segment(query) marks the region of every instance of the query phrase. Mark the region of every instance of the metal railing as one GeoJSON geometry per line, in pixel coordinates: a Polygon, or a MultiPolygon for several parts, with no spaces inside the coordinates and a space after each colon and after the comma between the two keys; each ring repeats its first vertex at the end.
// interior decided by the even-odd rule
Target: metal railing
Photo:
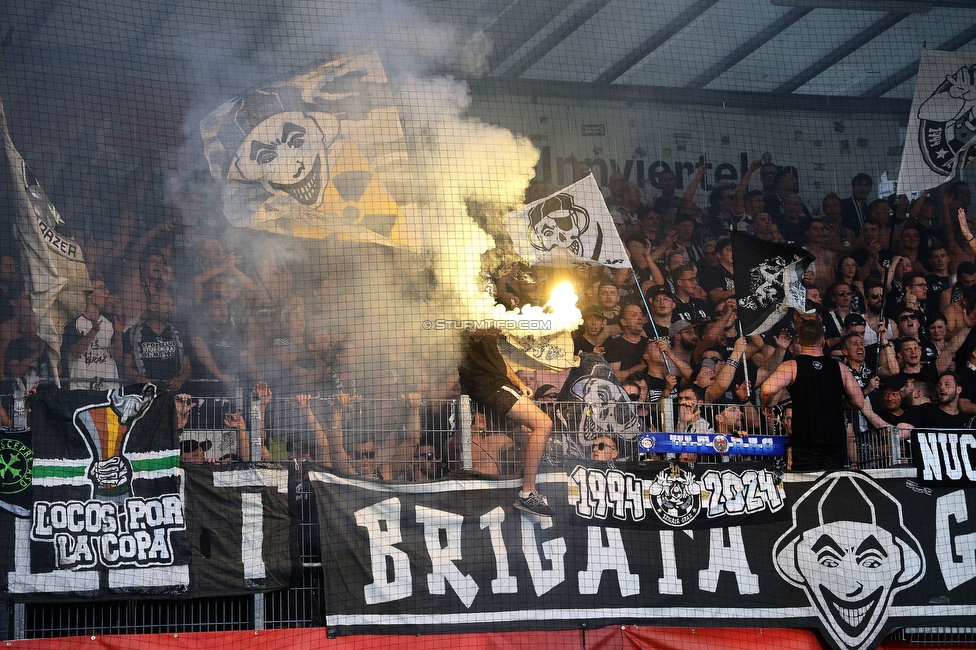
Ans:
{"type": "MultiPolygon", "coordinates": [[[[300,535],[302,574],[300,585],[273,593],[219,598],[156,600],[145,599],[47,604],[14,603],[0,607],[0,636],[7,638],[47,638],[72,635],[166,633],[324,626],[321,616],[327,583],[319,550],[317,521],[309,492],[296,494],[301,514],[300,535]]],[[[689,408],[669,399],[656,403],[618,403],[540,402],[540,407],[554,418],[554,431],[547,447],[545,462],[554,467],[575,456],[584,457],[590,450],[581,443],[607,435],[621,443],[621,455],[633,453],[631,442],[643,431],[710,432],[755,435],[780,435],[786,432],[780,410],[747,405],[707,404],[689,408]]],[[[502,417],[474,415],[476,408],[466,397],[459,400],[430,401],[420,406],[420,448],[432,448],[447,470],[458,472],[469,470],[488,474],[513,475],[522,471],[517,425],[502,417]]],[[[238,394],[220,397],[196,397],[197,405],[183,433],[183,439],[220,440],[225,448],[207,447],[208,460],[219,461],[239,440],[224,422],[230,412],[244,416],[250,441],[284,440],[287,444],[271,446],[289,462],[299,457],[318,460],[316,427],[297,416],[295,398],[274,398],[263,408],[250,394],[238,394]]],[[[351,455],[364,441],[390,436],[401,439],[405,432],[403,405],[394,401],[356,399],[342,410],[343,441],[351,455]]],[[[889,467],[910,461],[907,446],[893,427],[854,433],[860,467],[871,468],[889,467]]],[[[334,435],[329,423],[335,399],[314,397],[309,403],[316,422],[334,435]]],[[[418,469],[429,459],[415,453],[398,461],[404,477],[414,480],[427,480],[418,469]]],[[[720,462],[720,456],[699,455],[696,462],[720,462]]],[[[0,396],[0,404],[13,408],[13,396],[0,396]]],[[[971,638],[971,630],[963,630],[962,637],[971,638]]],[[[944,635],[939,635],[944,644],[952,641],[944,635]]]]}

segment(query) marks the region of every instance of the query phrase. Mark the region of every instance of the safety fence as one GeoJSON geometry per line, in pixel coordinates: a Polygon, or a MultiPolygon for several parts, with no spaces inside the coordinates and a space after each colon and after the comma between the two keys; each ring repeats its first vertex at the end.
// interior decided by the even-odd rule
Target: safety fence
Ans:
{"type": "MultiPolygon", "coordinates": [[[[522,469],[518,426],[506,419],[480,412],[469,399],[430,401],[413,406],[401,400],[304,396],[264,398],[258,394],[239,393],[221,396],[196,396],[182,435],[185,462],[230,463],[243,456],[242,444],[269,454],[273,461],[335,460],[329,449],[343,447],[349,469],[368,477],[368,468],[384,460],[393,479],[415,481],[430,480],[450,471],[461,477],[467,472],[494,475],[517,475],[522,469]]],[[[98,601],[51,604],[22,603],[0,604],[0,636],[7,639],[46,638],[74,635],[160,633],[313,627],[322,625],[323,600],[328,581],[322,570],[316,518],[309,493],[298,493],[302,579],[298,586],[268,594],[198,599],[98,601]]],[[[617,445],[617,460],[642,460],[636,442],[644,431],[665,431],[693,434],[719,433],[734,437],[786,435],[790,428],[789,411],[746,404],[702,404],[672,399],[655,403],[623,402],[539,402],[539,406],[553,417],[554,428],[543,463],[556,468],[570,459],[598,453],[600,443],[617,445]]],[[[852,434],[859,467],[876,469],[910,463],[906,442],[896,429],[891,427],[852,434]]],[[[21,409],[21,395],[0,397],[10,421],[24,417],[29,425],[29,408],[21,409]]],[[[678,460],[708,463],[734,461],[736,457],[717,454],[700,454],[678,460]]]]}

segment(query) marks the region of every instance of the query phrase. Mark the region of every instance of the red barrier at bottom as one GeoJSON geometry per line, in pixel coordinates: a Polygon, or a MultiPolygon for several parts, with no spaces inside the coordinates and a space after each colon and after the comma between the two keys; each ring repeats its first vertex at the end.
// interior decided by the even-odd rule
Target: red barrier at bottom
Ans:
{"type": "MultiPolygon", "coordinates": [[[[702,650],[706,648],[756,650],[819,650],[825,647],[813,631],[797,629],[668,628],[645,626],[610,626],[594,630],[535,631],[479,634],[349,636],[329,639],[324,628],[226,632],[131,635],[112,635],[9,641],[0,645],[17,650],[278,650],[322,649],[327,650],[438,650],[444,648],[455,650],[505,650],[509,649],[554,650],[702,650]]],[[[879,649],[912,647],[906,643],[883,643],[879,649]]],[[[951,645],[954,650],[969,646],[951,645]]]]}

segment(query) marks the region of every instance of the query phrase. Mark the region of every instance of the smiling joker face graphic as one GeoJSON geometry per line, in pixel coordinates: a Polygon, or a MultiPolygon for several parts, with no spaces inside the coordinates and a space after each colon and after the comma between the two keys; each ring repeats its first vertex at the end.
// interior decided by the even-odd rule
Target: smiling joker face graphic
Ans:
{"type": "Polygon", "coordinates": [[[888,616],[888,609],[896,593],[918,582],[925,573],[924,558],[917,540],[904,525],[900,504],[867,476],[852,472],[837,472],[826,475],[797,501],[793,509],[794,525],[777,542],[774,549],[774,559],[777,570],[784,579],[805,590],[810,601],[816,608],[827,631],[838,647],[856,650],[870,645],[883,628],[888,616]]]}
{"type": "Polygon", "coordinates": [[[330,161],[330,148],[339,133],[339,121],[329,113],[291,111],[274,115],[256,125],[247,135],[235,154],[234,165],[241,178],[259,182],[271,193],[289,195],[300,204],[310,207],[316,206],[321,200],[329,178],[330,161]]]}

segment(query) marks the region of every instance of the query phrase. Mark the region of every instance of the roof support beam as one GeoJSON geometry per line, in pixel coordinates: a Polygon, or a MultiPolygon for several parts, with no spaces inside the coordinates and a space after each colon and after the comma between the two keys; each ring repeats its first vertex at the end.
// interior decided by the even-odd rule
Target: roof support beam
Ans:
{"type": "Polygon", "coordinates": [[[810,81],[829,68],[845,58],[910,15],[911,14],[888,14],[861,32],[855,37],[842,44],[827,55],[779,87],[775,89],[775,93],[792,93],[810,81]]]}
{"type": "Polygon", "coordinates": [[[611,84],[655,50],[661,46],[716,4],[719,0],[699,0],[682,12],[668,24],[647,39],[623,58],[610,66],[602,72],[592,81],[596,84],[611,84]]]}
{"type": "Polygon", "coordinates": [[[525,43],[541,31],[571,5],[574,0],[512,0],[499,15],[494,18],[486,28],[486,32],[494,47],[489,59],[488,69],[493,71],[507,60],[525,43]]]}
{"type": "Polygon", "coordinates": [[[703,88],[729,70],[748,56],[784,31],[812,11],[812,8],[794,8],[723,58],[707,70],[686,84],[684,88],[703,88]]]}
{"type": "Polygon", "coordinates": [[[515,77],[520,76],[540,60],[608,4],[611,0],[589,0],[586,4],[540,41],[528,52],[506,67],[499,66],[494,73],[515,77]]]}
{"type": "MultiPolygon", "coordinates": [[[[917,74],[920,59],[913,62],[862,93],[860,97],[871,98],[879,98],[904,83],[917,74]]],[[[946,51],[955,51],[976,39],[976,25],[972,25],[960,32],[955,36],[934,49],[946,51]]]]}
{"type": "Polygon", "coordinates": [[[679,104],[721,108],[736,108],[752,110],[767,110],[886,115],[906,124],[911,101],[899,99],[865,99],[858,97],[823,97],[821,101],[811,102],[808,96],[735,91],[714,91],[693,89],[640,86],[620,84],[598,84],[558,81],[504,79],[496,78],[468,79],[469,88],[475,101],[482,97],[495,97],[499,95],[513,95],[521,98],[527,103],[545,102],[554,99],[564,99],[580,101],[612,101],[632,103],[659,103],[669,105],[679,104]]]}

